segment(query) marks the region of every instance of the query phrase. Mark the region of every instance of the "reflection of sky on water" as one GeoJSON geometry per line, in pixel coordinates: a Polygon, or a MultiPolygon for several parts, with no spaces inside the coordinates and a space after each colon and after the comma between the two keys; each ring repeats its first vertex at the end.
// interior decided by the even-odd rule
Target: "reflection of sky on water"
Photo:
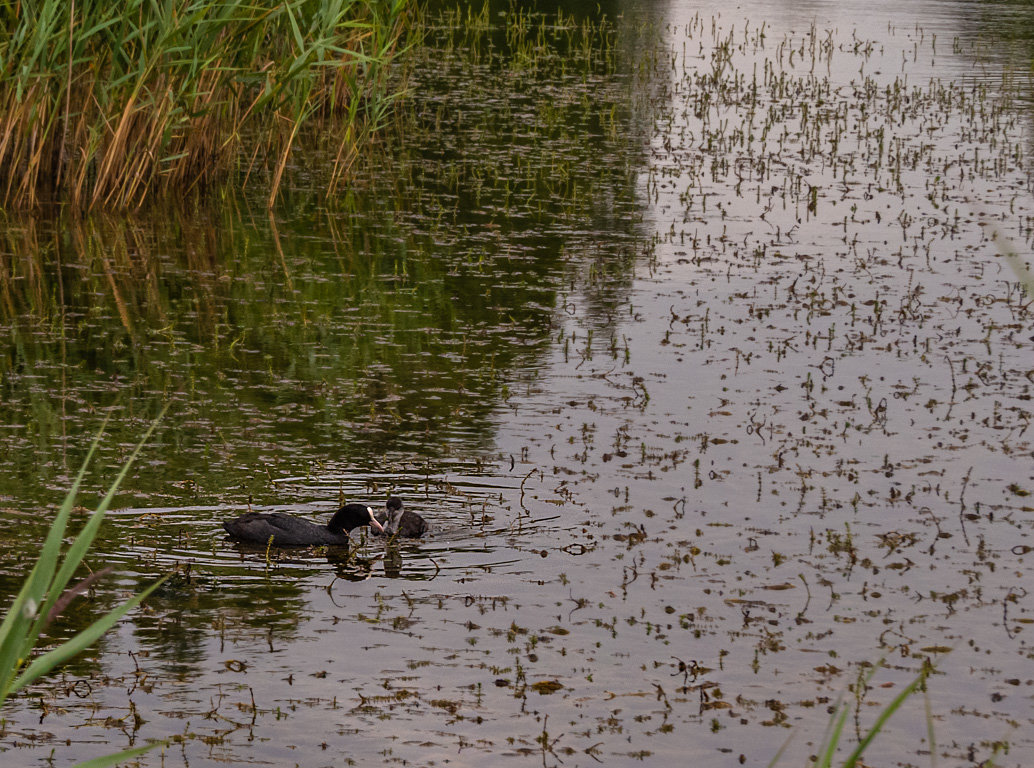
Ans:
{"type": "Polygon", "coordinates": [[[829,71],[839,77],[874,75],[880,81],[907,73],[911,84],[923,85],[929,78],[983,81],[995,87],[1001,80],[1003,67],[1028,80],[1033,20],[1029,4],[1021,2],[949,2],[945,0],[920,0],[916,2],[895,2],[891,0],[803,0],[760,0],[756,2],[727,3],[714,1],[698,3],[645,3],[643,7],[677,32],[677,28],[702,18],[709,27],[712,19],[718,19],[725,28],[734,27],[739,33],[764,27],[771,50],[787,35],[802,37],[814,26],[818,40],[829,39],[830,31],[840,47],[872,41],[879,56],[872,62],[841,61],[843,69],[829,71]]]}

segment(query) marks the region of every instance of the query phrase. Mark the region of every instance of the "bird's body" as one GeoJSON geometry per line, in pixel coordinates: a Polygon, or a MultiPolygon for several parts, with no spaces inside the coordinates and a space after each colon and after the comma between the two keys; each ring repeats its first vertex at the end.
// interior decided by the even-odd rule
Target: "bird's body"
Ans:
{"type": "Polygon", "coordinates": [[[383,521],[383,529],[382,534],[389,537],[402,536],[400,537],[416,538],[421,536],[428,531],[429,525],[421,515],[403,508],[403,501],[398,497],[390,497],[387,503],[387,514],[383,521]]]}
{"type": "Polygon", "coordinates": [[[246,512],[233,520],[224,522],[223,527],[233,540],[264,545],[271,543],[275,546],[309,546],[313,545],[346,546],[349,542],[349,530],[368,524],[376,530],[381,528],[370,507],[361,504],[349,503],[340,508],[326,525],[321,525],[284,513],[246,512]]]}

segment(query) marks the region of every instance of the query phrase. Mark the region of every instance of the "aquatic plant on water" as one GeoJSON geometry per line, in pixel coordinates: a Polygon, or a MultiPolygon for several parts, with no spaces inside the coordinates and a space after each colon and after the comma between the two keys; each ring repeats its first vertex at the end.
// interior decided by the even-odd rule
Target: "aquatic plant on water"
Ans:
{"type": "Polygon", "coordinates": [[[386,92],[384,68],[399,48],[406,17],[407,0],[330,0],[295,0],[266,6],[228,0],[175,0],[166,4],[127,0],[111,4],[30,0],[0,7],[0,205],[23,207],[60,199],[78,208],[132,208],[162,193],[180,193],[212,184],[236,170],[249,182],[260,168],[268,172],[269,201],[275,200],[285,169],[306,125],[319,124],[319,135],[333,140],[330,184],[337,184],[354,160],[358,148],[385,118],[391,96],[386,92]]]}
{"type": "MultiPolygon", "coordinates": [[[[99,444],[100,434],[94,441],[50,528],[37,561],[0,625],[0,707],[12,695],[28,686],[89,647],[162,583],[161,579],[112,610],[63,643],[34,657],[34,652],[48,626],[68,605],[75,596],[87,590],[107,569],[94,572],[74,585],[68,586],[97,534],[106,512],[125,476],[153,429],[153,424],[124,465],[105,495],[62,557],[61,547],[78,491],[90,461],[99,444]]],[[[143,753],[162,743],[158,742],[133,748],[116,754],[95,758],[79,764],[79,768],[101,768],[143,753]]]]}

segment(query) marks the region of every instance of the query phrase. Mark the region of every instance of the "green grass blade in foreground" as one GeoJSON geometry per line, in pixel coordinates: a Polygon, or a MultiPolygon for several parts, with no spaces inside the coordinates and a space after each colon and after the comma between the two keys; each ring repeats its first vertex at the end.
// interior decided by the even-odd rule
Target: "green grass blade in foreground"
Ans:
{"type": "Polygon", "coordinates": [[[927,726],[927,733],[929,748],[931,756],[931,764],[936,768],[936,764],[935,757],[937,753],[936,740],[934,726],[934,721],[928,686],[923,687],[924,710],[927,726]]]}
{"type": "Polygon", "coordinates": [[[778,763],[789,746],[795,735],[795,731],[792,731],[780,747],[770,762],[768,763],[767,768],[774,768],[778,763]]]}
{"type": "Polygon", "coordinates": [[[830,768],[834,754],[840,741],[850,707],[840,700],[837,705],[828,728],[819,759],[816,763],[816,768],[830,768]]]}
{"type": "MultiPolygon", "coordinates": [[[[881,710],[874,723],[853,751],[842,764],[841,768],[856,768],[862,755],[890,719],[911,695],[922,686],[934,667],[926,661],[922,671],[885,707],[881,710]]],[[[837,750],[840,744],[845,724],[851,708],[841,695],[835,706],[821,743],[818,756],[811,764],[812,768],[831,768],[837,750]]],[[[866,687],[883,662],[881,658],[858,682],[866,687]]],[[[789,738],[770,763],[768,768],[772,768],[778,763],[789,742],[789,738]]],[[[930,744],[933,745],[932,718],[927,704],[927,719],[930,744]]]]}
{"type": "MultiPolygon", "coordinates": [[[[829,768],[836,751],[847,716],[850,708],[844,703],[845,695],[843,691],[838,697],[829,720],[827,723],[819,749],[819,756],[812,764],[812,768],[829,768]]],[[[882,659],[874,665],[872,670],[860,681],[866,684],[877,668],[882,664],[882,659]]],[[[783,747],[769,765],[770,768],[775,765],[787,745],[784,743],[783,747]]]]}
{"type": "Polygon", "coordinates": [[[861,756],[889,719],[903,704],[925,681],[929,673],[928,669],[923,669],[918,676],[895,697],[879,714],[875,722],[862,740],[844,763],[844,768],[854,768],[861,756]]]}
{"type": "MultiPolygon", "coordinates": [[[[842,692],[838,698],[829,722],[826,727],[820,749],[820,756],[814,764],[815,768],[830,768],[834,756],[839,745],[850,708],[844,701],[845,696],[842,692]]],[[[858,681],[865,686],[882,664],[882,658],[858,681]]]]}
{"type": "Polygon", "coordinates": [[[95,758],[77,764],[72,768],[107,768],[145,753],[156,747],[165,746],[168,742],[156,742],[144,746],[131,748],[118,753],[95,758]]]}
{"type": "MultiPolygon", "coordinates": [[[[103,434],[106,421],[93,442],[74,482],[53,522],[37,562],[0,626],[0,705],[11,694],[92,643],[121,616],[108,615],[63,645],[33,662],[25,673],[18,675],[18,669],[30,656],[38,642],[51,608],[60,597],[70,578],[80,564],[96,534],[105,512],[130,467],[166,410],[167,406],[152,424],[144,438],[127,461],[98,508],[69,549],[59,569],[60,547],[82,479],[103,434]],[[40,663],[45,659],[49,660],[46,668],[40,663]],[[95,627],[105,627],[94,633],[95,627]]],[[[124,606],[125,610],[139,602],[142,595],[124,606]]]]}
{"type": "Polygon", "coordinates": [[[11,692],[10,684],[16,673],[18,667],[27,654],[25,646],[27,638],[36,638],[27,628],[41,615],[45,616],[47,612],[39,610],[39,604],[50,586],[59,556],[59,549],[76,496],[89,463],[97,448],[107,423],[107,418],[94,440],[82,465],[52,524],[37,561],[16,598],[8,610],[0,627],[0,705],[11,692]]]}
{"type": "MultiPolygon", "coordinates": [[[[31,633],[34,646],[35,640],[42,631],[44,623],[47,619],[51,608],[63,592],[74,573],[81,563],[97,534],[106,512],[125,477],[146,443],[167,411],[168,404],[156,418],[124,464],[99,505],[66,553],[65,558],[50,587],[46,601],[39,611],[31,633]]],[[[27,652],[23,652],[22,657],[27,658],[27,652]]]]}
{"type": "Polygon", "coordinates": [[[123,616],[136,606],[169,577],[166,576],[158,580],[143,591],[128,600],[61,645],[34,660],[23,673],[14,680],[10,690],[16,691],[28,685],[57,666],[77,655],[95,642],[123,616]]]}

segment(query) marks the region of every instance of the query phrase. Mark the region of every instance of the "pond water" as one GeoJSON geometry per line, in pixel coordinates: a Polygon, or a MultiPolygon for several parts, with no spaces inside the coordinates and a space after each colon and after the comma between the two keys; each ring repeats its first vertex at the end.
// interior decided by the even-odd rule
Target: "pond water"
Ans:
{"type": "Polygon", "coordinates": [[[1032,765],[1034,503],[1032,305],[1003,252],[1028,254],[1034,223],[1029,167],[1032,17],[1025,3],[758,2],[567,7],[555,12],[427,11],[428,38],[399,75],[409,88],[398,118],[345,193],[327,203],[301,160],[282,204],[270,214],[250,196],[126,218],[7,218],[0,222],[0,321],[9,345],[0,360],[2,425],[0,588],[13,594],[92,438],[113,413],[81,501],[92,504],[165,403],[171,407],[129,475],[90,566],[111,562],[118,570],[53,627],[58,640],[162,573],[173,578],[89,653],[8,705],[0,748],[4,765],[63,765],[157,738],[171,743],[137,761],[146,766],[413,764],[766,765],[790,737],[781,765],[806,765],[841,694],[856,707],[845,749],[929,660],[936,664],[925,694],[910,699],[871,748],[871,765],[1032,765]],[[250,550],[227,542],[219,522],[250,507],[324,517],[344,498],[380,505],[395,492],[434,523],[427,539],[391,545],[361,537],[353,552],[250,550]]]}

